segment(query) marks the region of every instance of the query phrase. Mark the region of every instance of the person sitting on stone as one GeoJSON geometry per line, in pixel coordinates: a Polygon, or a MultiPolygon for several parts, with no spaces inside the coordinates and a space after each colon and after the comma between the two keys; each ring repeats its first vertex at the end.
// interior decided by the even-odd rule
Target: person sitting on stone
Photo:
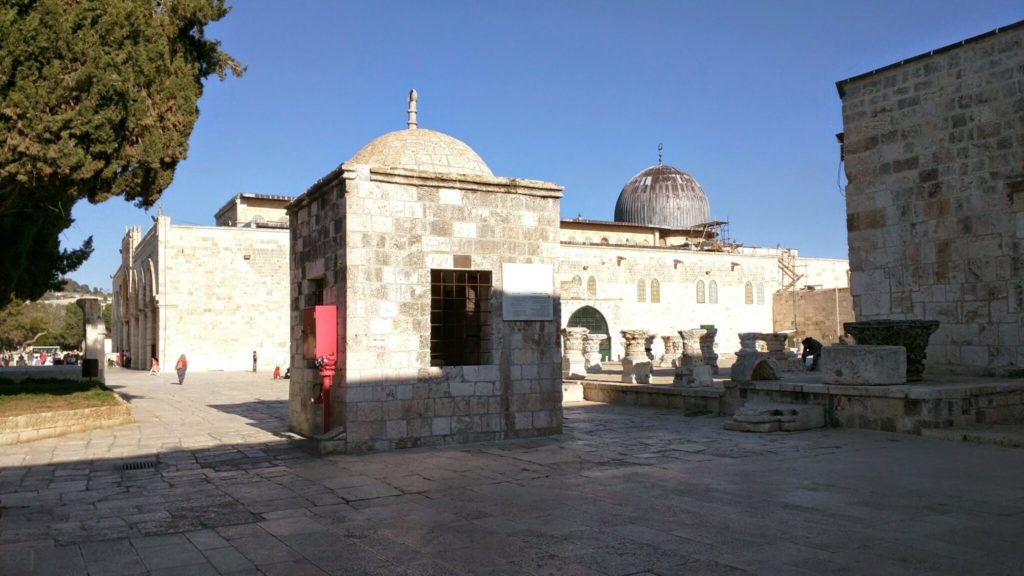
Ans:
{"type": "Polygon", "coordinates": [[[822,344],[818,341],[810,337],[806,337],[801,342],[803,349],[801,361],[805,363],[808,356],[812,356],[812,362],[809,370],[814,371],[818,369],[822,348],[822,344]]]}

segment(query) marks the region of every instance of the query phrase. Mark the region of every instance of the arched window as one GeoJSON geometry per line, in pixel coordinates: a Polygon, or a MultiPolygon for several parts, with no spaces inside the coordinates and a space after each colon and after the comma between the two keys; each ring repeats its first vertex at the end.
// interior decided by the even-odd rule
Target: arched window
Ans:
{"type": "Polygon", "coordinates": [[[604,245],[608,245],[609,243],[609,239],[606,237],[602,237],[600,240],[600,244],[604,245]]]}
{"type": "Polygon", "coordinates": [[[699,305],[705,303],[705,284],[703,280],[698,280],[696,286],[696,301],[699,305]]]}
{"type": "Polygon", "coordinates": [[[712,279],[709,283],[708,291],[709,291],[709,304],[718,304],[718,291],[717,282],[712,279]]]}
{"type": "Polygon", "coordinates": [[[763,282],[756,285],[756,303],[759,305],[763,305],[765,300],[765,295],[763,282]]]}
{"type": "Polygon", "coordinates": [[[651,279],[650,296],[650,301],[653,303],[660,303],[660,282],[656,279],[651,279]]]}
{"type": "Polygon", "coordinates": [[[750,305],[754,303],[753,288],[752,282],[746,282],[744,289],[744,298],[745,304],[750,305]]]}
{"type": "Polygon", "coordinates": [[[646,284],[643,279],[637,280],[637,302],[646,302],[646,284]]]}
{"type": "Polygon", "coordinates": [[[593,276],[589,276],[587,283],[587,294],[593,297],[596,297],[597,286],[596,283],[596,278],[593,276]]]}
{"type": "Polygon", "coordinates": [[[573,287],[582,287],[582,280],[580,276],[579,275],[575,275],[572,279],[572,283],[573,287]]]}

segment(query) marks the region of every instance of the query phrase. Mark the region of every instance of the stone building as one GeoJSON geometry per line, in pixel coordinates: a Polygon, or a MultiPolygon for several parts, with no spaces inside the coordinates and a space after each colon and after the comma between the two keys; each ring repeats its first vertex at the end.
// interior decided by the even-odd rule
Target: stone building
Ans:
{"type": "Polygon", "coordinates": [[[326,431],[321,448],[352,452],[552,434],[562,429],[558,300],[554,298],[553,268],[557,265],[560,187],[550,183],[493,176],[485,162],[467,145],[443,133],[417,128],[415,91],[410,94],[409,128],[382,135],[365,146],[352,158],[314,184],[288,207],[291,223],[291,278],[292,372],[289,405],[290,428],[309,437],[326,431]],[[314,355],[302,345],[314,330],[320,340],[320,328],[309,325],[307,310],[318,305],[336,306],[337,363],[330,395],[323,395],[314,355]]]}
{"type": "MultiPolygon", "coordinates": [[[[651,353],[658,357],[665,350],[661,336],[675,335],[678,330],[712,326],[717,330],[716,348],[726,357],[739,349],[738,332],[773,332],[773,295],[777,290],[806,287],[847,287],[848,263],[844,260],[800,257],[795,249],[746,247],[721,236],[728,223],[712,220],[707,194],[691,175],[661,163],[643,170],[626,183],[616,203],[614,221],[571,219],[561,221],[558,271],[564,326],[580,326],[610,337],[602,345],[602,356],[616,361],[624,353],[620,330],[641,328],[652,333],[651,353]]],[[[803,331],[803,325],[788,323],[779,328],[803,331]]]]}
{"type": "Polygon", "coordinates": [[[284,368],[288,361],[288,235],[285,208],[291,197],[239,194],[217,212],[218,226],[173,225],[170,217],[158,214],[152,227],[143,235],[140,227],[130,227],[121,241],[121,264],[113,276],[112,339],[114,350],[130,352],[133,369],[149,370],[151,358],[160,358],[162,370],[171,371],[178,356],[186,353],[192,370],[247,370],[252,368],[252,351],[257,351],[261,367],[268,370],[279,364],[284,368]]]}
{"type": "Polygon", "coordinates": [[[1024,363],[1024,21],[836,83],[842,103],[848,227],[853,305],[858,320],[889,318],[939,321],[942,325],[929,341],[927,366],[971,373],[1020,373],[1024,363]]]}

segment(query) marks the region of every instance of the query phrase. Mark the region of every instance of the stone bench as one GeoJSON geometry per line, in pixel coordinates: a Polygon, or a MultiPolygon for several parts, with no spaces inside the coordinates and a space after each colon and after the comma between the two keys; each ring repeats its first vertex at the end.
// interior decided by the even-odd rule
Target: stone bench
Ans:
{"type": "Polygon", "coordinates": [[[823,347],[819,366],[825,383],[840,385],[892,385],[905,384],[907,380],[907,362],[906,349],[902,346],[842,345],[823,347]]]}

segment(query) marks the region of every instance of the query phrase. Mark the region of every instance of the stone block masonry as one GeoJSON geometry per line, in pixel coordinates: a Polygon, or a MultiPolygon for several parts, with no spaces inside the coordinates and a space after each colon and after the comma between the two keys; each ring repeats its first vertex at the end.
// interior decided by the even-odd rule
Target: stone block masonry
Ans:
{"type": "Polygon", "coordinates": [[[857,320],[890,319],[937,320],[942,324],[927,348],[929,371],[946,369],[975,374],[1019,374],[1024,367],[1024,122],[1024,21],[908,61],[838,83],[843,109],[846,172],[849,182],[846,192],[853,306],[857,320]]]}
{"type": "Polygon", "coordinates": [[[318,390],[318,375],[301,356],[301,309],[315,303],[338,305],[339,363],[331,400],[332,426],[345,429],[345,451],[356,452],[480,441],[558,433],[563,425],[558,300],[553,298],[553,318],[542,321],[507,321],[502,317],[503,263],[547,264],[554,270],[558,241],[560,187],[547,183],[472,175],[452,175],[348,163],[318,183],[290,207],[292,238],[292,311],[293,367],[289,405],[290,428],[310,436],[320,431],[320,410],[309,402],[318,390]],[[464,362],[439,362],[439,344],[431,331],[447,314],[435,306],[453,296],[461,299],[459,317],[483,318],[480,333],[463,338],[468,348],[476,346],[472,360],[464,362]],[[435,271],[479,272],[491,282],[462,288],[438,285],[435,271]]]}

